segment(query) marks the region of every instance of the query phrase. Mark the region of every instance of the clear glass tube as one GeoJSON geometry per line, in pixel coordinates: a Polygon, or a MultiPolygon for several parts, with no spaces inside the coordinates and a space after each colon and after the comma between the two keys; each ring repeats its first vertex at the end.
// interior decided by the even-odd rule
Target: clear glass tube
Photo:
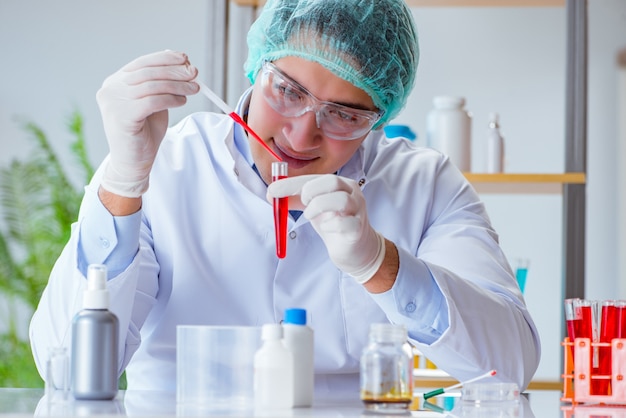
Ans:
{"type": "Polygon", "coordinates": [[[619,338],[626,338],[626,300],[620,300],[616,302],[616,303],[619,320],[618,319],[619,329],[619,338]]]}
{"type": "Polygon", "coordinates": [[[48,401],[63,401],[67,400],[69,392],[69,361],[66,348],[64,347],[51,347],[48,351],[48,358],[46,364],[45,393],[47,397],[48,401]]]}
{"type": "MultiPolygon", "coordinates": [[[[276,247],[276,251],[277,257],[282,258],[286,257],[287,235],[288,213],[288,198],[275,198],[273,201],[276,247]]],[[[271,168],[272,172],[272,181],[274,181],[288,177],[288,163],[280,161],[282,162],[272,162],[271,168]]]]}

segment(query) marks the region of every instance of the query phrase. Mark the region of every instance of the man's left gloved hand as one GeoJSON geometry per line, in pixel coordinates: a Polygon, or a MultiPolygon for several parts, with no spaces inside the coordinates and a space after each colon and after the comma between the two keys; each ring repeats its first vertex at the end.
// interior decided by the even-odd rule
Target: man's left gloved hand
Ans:
{"type": "Polygon", "coordinates": [[[377,272],[385,257],[385,238],[372,228],[368,220],[365,199],[357,183],[353,180],[335,175],[327,175],[308,175],[292,177],[276,181],[269,185],[267,192],[268,199],[296,196],[300,196],[300,202],[290,198],[290,209],[299,209],[304,207],[303,215],[311,221],[312,225],[326,245],[330,258],[339,269],[352,276],[363,285],[377,272]]]}

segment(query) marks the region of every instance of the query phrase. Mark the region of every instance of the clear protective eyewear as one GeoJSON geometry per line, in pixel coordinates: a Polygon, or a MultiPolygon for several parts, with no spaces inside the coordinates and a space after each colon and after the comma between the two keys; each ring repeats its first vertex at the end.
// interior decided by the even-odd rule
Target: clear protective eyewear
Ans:
{"type": "Polygon", "coordinates": [[[305,88],[285,74],[270,62],[266,61],[262,66],[261,83],[264,96],[269,105],[277,112],[286,117],[299,117],[310,111],[315,113],[317,126],[330,138],[338,140],[352,140],[363,136],[369,132],[377,121],[382,117],[384,112],[359,109],[331,102],[319,100],[305,88]]]}

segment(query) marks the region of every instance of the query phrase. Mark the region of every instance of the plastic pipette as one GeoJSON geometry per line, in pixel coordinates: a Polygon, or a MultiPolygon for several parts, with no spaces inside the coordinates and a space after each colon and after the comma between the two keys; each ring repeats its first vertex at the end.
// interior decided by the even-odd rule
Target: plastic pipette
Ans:
{"type": "Polygon", "coordinates": [[[206,85],[202,82],[198,80],[194,80],[200,86],[200,92],[204,94],[208,98],[226,114],[232,118],[235,122],[239,124],[251,135],[275,158],[279,161],[283,160],[255,133],[241,117],[206,85]]]}
{"type": "Polygon", "coordinates": [[[494,376],[496,374],[496,370],[492,370],[484,374],[468,380],[463,382],[458,383],[449,387],[441,388],[425,393],[423,396],[425,400],[439,395],[460,387],[466,384],[474,382],[490,376],[494,376]]]}

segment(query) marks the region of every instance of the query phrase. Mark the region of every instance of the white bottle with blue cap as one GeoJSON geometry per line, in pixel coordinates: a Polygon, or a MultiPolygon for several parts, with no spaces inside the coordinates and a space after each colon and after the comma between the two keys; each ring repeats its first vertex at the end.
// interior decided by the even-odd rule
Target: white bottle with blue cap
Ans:
{"type": "Polygon", "coordinates": [[[294,406],[299,407],[307,407],[312,405],[314,388],[314,333],[312,328],[307,325],[307,314],[305,309],[295,308],[285,309],[285,315],[283,323],[284,334],[283,339],[286,346],[293,354],[294,362],[294,406]]]}

